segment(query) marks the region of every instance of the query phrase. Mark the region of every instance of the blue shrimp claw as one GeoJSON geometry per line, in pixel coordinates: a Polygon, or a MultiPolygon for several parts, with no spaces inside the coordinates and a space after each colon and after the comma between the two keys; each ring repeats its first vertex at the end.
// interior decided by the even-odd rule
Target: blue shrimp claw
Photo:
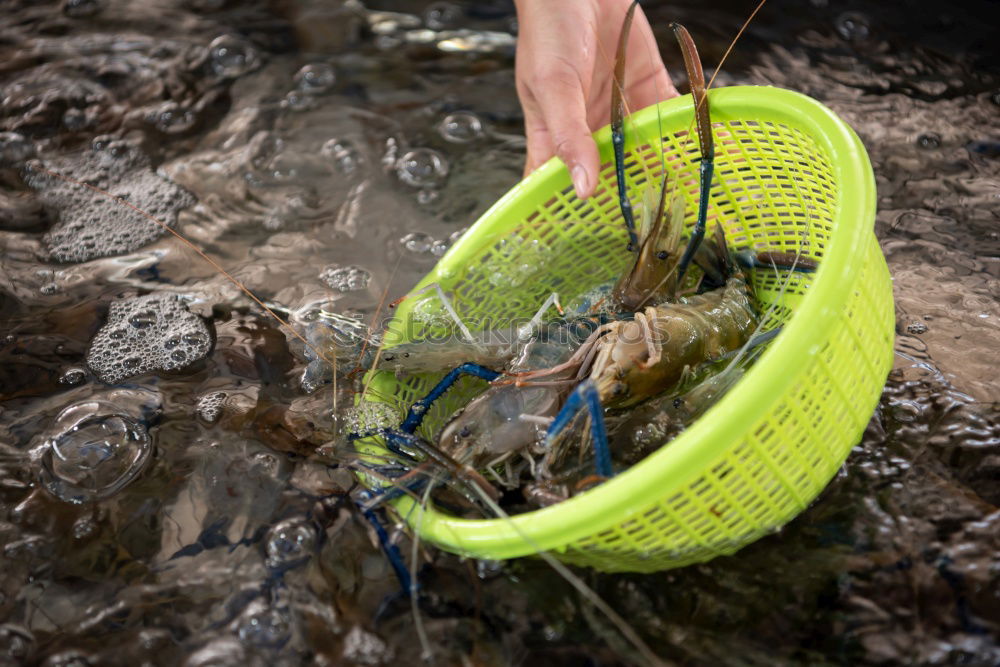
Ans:
{"type": "Polygon", "coordinates": [[[593,381],[588,379],[580,383],[569,396],[566,402],[551,424],[546,434],[546,448],[551,447],[555,440],[585,405],[590,413],[591,423],[591,431],[594,445],[595,468],[598,475],[605,477],[613,477],[613,471],[606,428],[603,417],[603,412],[598,391],[593,381]]]}
{"type": "Polygon", "coordinates": [[[685,250],[678,265],[678,284],[683,278],[686,271],[705,235],[709,197],[714,168],[714,141],[711,128],[710,112],[704,75],[696,47],[687,30],[679,23],[671,23],[672,27],[680,45],[691,88],[691,93],[695,106],[696,122],[701,158],[699,169],[700,175],[699,202],[696,222],[685,250]]]}
{"type": "Polygon", "coordinates": [[[376,515],[374,510],[366,506],[367,501],[371,500],[374,496],[371,491],[363,491],[360,495],[358,506],[366,520],[373,526],[382,549],[390,563],[405,595],[409,595],[416,590],[413,580],[408,569],[405,564],[398,545],[392,543],[384,527],[376,515]]]}
{"type": "Polygon", "coordinates": [[[639,245],[631,202],[626,195],[624,144],[624,116],[625,112],[624,95],[624,79],[625,55],[632,19],[639,0],[635,0],[629,7],[619,35],[611,96],[611,133],[620,208],[627,228],[629,239],[628,251],[638,251],[639,245]]]}
{"type": "Polygon", "coordinates": [[[431,405],[453,385],[463,375],[471,375],[491,382],[499,377],[501,373],[492,370],[483,366],[473,363],[465,363],[451,370],[424,398],[417,401],[411,406],[406,417],[400,427],[401,432],[413,434],[421,424],[431,405]]]}
{"type": "Polygon", "coordinates": [[[431,405],[455,384],[462,375],[472,375],[491,382],[500,377],[500,373],[474,363],[465,363],[455,368],[442,378],[424,398],[417,401],[409,408],[407,415],[398,429],[382,428],[348,434],[348,441],[353,441],[374,436],[383,436],[389,449],[395,453],[409,459],[414,459],[413,453],[405,451],[407,448],[420,449],[415,432],[420,426],[431,405]]]}

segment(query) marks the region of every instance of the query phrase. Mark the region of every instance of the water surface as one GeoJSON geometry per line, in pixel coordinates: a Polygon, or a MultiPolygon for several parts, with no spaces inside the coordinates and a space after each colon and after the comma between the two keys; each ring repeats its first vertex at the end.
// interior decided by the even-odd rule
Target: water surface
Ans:
{"type": "MultiPolygon", "coordinates": [[[[509,2],[288,2],[66,0],[62,3],[11,3],[0,25],[0,239],[0,661],[15,664],[419,664],[417,624],[372,536],[350,501],[353,479],[337,461],[332,387],[308,372],[303,347],[207,263],[134,210],[27,166],[31,163],[108,190],[174,226],[303,332],[321,309],[371,318],[382,300],[404,295],[467,226],[520,177],[524,146],[512,74],[516,20],[509,2]]],[[[581,574],[662,656],[687,664],[997,664],[1000,592],[1000,447],[996,341],[1000,335],[1000,81],[990,2],[926,5],[813,2],[770,2],[720,74],[720,84],[767,83],[802,91],[828,104],[855,128],[871,154],[880,193],[876,229],[895,281],[898,361],[863,440],[825,493],[792,524],[730,558],[653,576],[581,574]]],[[[628,664],[637,658],[609,624],[540,562],[476,563],[420,547],[421,623],[440,664],[628,664]]],[[[647,3],[669,68],[683,78],[666,23],[680,19],[699,41],[706,64],[716,62],[748,9],[740,3],[647,3]]],[[[349,404],[354,387],[342,381],[338,404],[349,404]]]]}

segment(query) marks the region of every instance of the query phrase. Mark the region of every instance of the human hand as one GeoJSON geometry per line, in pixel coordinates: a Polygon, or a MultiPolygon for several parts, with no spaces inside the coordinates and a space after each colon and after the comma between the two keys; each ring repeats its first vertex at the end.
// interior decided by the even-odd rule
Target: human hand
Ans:
{"type": "MultiPolygon", "coordinates": [[[[613,70],[619,31],[631,0],[515,0],[519,21],[519,32],[515,68],[518,94],[524,111],[527,143],[526,175],[556,154],[568,166],[578,198],[592,196],[597,183],[600,164],[597,148],[591,136],[592,132],[610,122],[610,98],[613,85],[613,70]]],[[[626,52],[625,99],[630,109],[639,109],[678,94],[663,64],[647,19],[639,6],[636,10],[626,52]]]]}

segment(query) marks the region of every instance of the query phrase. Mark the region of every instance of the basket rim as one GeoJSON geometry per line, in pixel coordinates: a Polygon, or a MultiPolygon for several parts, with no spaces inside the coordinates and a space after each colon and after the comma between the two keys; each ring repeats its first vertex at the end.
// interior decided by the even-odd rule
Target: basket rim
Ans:
{"type": "MultiPolygon", "coordinates": [[[[506,518],[463,520],[404,496],[392,502],[397,511],[421,537],[451,551],[482,558],[503,559],[529,555],[542,551],[560,551],[577,541],[639,516],[649,499],[665,497],[702,472],[728,448],[742,439],[748,426],[767,413],[821,349],[822,344],[840,316],[865,255],[864,250],[873,230],[876,199],[874,175],[865,148],[853,130],[825,105],[799,92],[768,86],[735,86],[710,90],[713,122],[748,119],[787,124],[806,133],[828,154],[839,191],[833,218],[835,229],[810,287],[781,334],[734,388],[685,431],[635,465],[586,492],[552,506],[506,518]]],[[[557,158],[551,159],[501,197],[461,238],[414,289],[452,277],[481,247],[481,238],[505,229],[509,218],[534,191],[555,192],[570,185],[567,167],[557,158]]],[[[684,94],[632,114],[630,122],[641,129],[687,126],[692,116],[692,97],[684,94]]],[[[610,128],[606,126],[594,134],[603,162],[611,160],[610,128]]]]}

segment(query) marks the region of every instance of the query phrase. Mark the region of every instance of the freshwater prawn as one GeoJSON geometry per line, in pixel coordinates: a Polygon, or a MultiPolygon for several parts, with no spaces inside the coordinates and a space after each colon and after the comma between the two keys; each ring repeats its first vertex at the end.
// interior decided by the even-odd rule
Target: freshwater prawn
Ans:
{"type": "MultiPolygon", "coordinates": [[[[508,347],[502,356],[473,355],[449,372],[427,396],[413,404],[399,427],[352,434],[354,440],[380,435],[390,451],[421,469],[440,465],[451,479],[476,488],[470,499],[481,493],[496,501],[500,493],[479,471],[485,472],[507,489],[520,486],[527,470],[535,481],[545,481],[562,474],[559,469],[567,454],[565,431],[584,407],[589,412],[595,473],[602,479],[614,474],[603,410],[629,408],[661,394],[676,396],[694,386],[712,366],[750,343],[761,322],[749,282],[737,264],[752,267],[788,262],[774,253],[728,252],[721,224],[705,242],[708,197],[714,164],[714,144],[704,76],[693,41],[683,25],[671,25],[681,47],[694,98],[700,159],[699,201],[696,221],[683,252],[679,253],[685,207],[679,196],[666,206],[666,187],[661,188],[658,202],[644,207],[643,221],[637,228],[625,189],[623,74],[624,52],[635,4],[627,12],[619,39],[612,100],[612,136],[621,210],[635,260],[604,299],[605,317],[581,343],[572,345],[553,343],[548,336],[534,336],[522,345],[508,347]],[[415,434],[431,405],[465,374],[491,382],[491,387],[453,415],[432,443],[415,434]],[[700,267],[702,276],[684,282],[690,264],[700,267]],[[703,291],[690,297],[681,294],[692,282],[703,291]],[[524,465],[511,465],[519,455],[524,465]],[[491,367],[487,360],[502,362],[491,367]]],[[[387,350],[394,360],[414,359],[415,368],[433,370],[418,354],[418,342],[387,350]]],[[[815,268],[801,262],[798,271],[815,268]]],[[[397,362],[397,372],[409,364],[397,362]]],[[[567,327],[566,320],[553,326],[567,327]]]]}

